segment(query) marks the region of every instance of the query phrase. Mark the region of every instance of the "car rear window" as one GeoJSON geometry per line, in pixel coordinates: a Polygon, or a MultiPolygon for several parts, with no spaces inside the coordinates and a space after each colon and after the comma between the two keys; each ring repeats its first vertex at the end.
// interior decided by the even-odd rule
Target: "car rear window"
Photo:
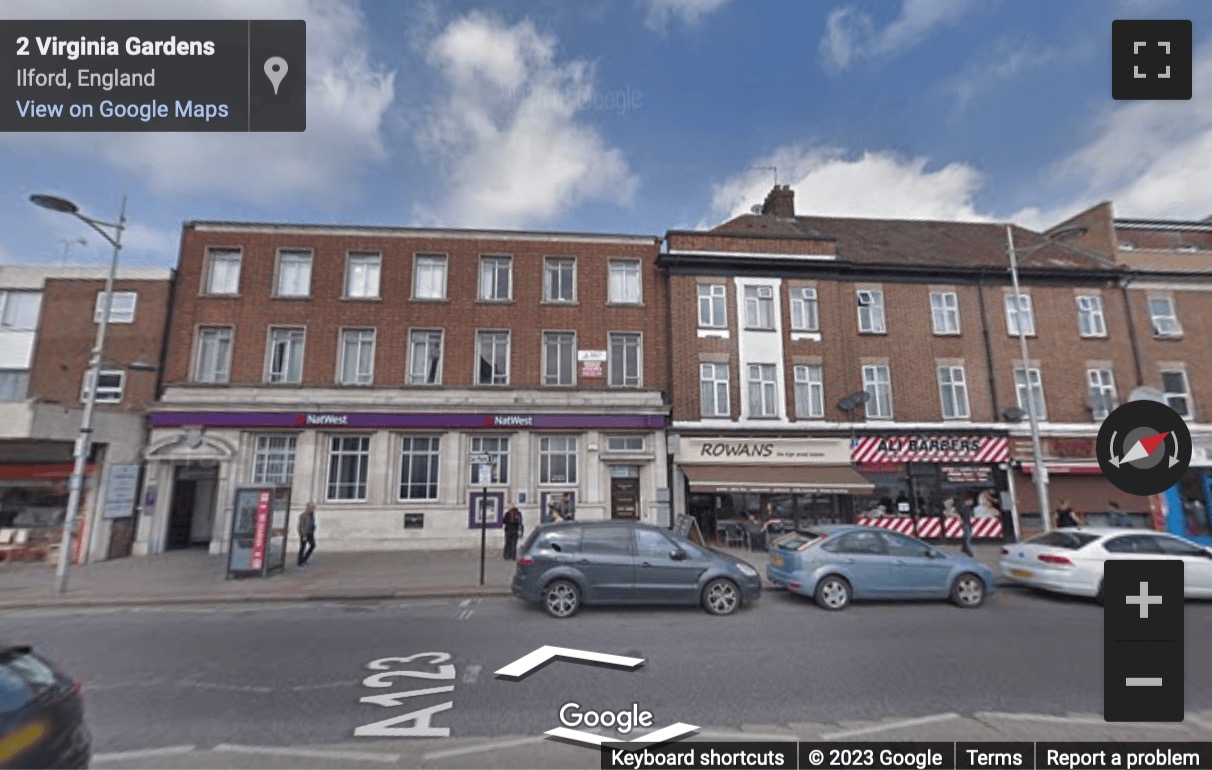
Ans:
{"type": "Polygon", "coordinates": [[[782,536],[774,542],[775,547],[782,550],[795,551],[803,547],[813,543],[823,538],[824,534],[808,531],[802,531],[782,536]]]}
{"type": "Polygon", "coordinates": [[[1070,550],[1077,550],[1097,540],[1098,536],[1086,533],[1067,531],[1053,531],[1036,536],[1026,541],[1031,544],[1062,548],[1070,550]]]}
{"type": "Polygon", "coordinates": [[[58,678],[53,667],[33,653],[23,648],[12,648],[0,652],[0,714],[7,714],[23,707],[33,699],[56,686],[58,678]]]}

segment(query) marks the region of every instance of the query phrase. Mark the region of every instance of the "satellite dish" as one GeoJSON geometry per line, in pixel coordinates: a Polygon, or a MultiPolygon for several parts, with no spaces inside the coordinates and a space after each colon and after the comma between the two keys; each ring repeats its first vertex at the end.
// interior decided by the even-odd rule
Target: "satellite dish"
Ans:
{"type": "Polygon", "coordinates": [[[750,211],[753,214],[762,214],[763,210],[763,206],[759,204],[754,204],[756,205],[751,206],[750,211]]]}
{"type": "Polygon", "coordinates": [[[837,407],[840,411],[848,412],[869,401],[871,396],[867,391],[860,391],[848,395],[838,402],[837,407]]]}
{"type": "Polygon", "coordinates": [[[1164,404],[1168,404],[1164,393],[1156,388],[1142,386],[1133,389],[1129,395],[1129,401],[1151,401],[1164,404]]]}
{"type": "Polygon", "coordinates": [[[1020,422],[1028,416],[1027,412],[1021,408],[1017,407],[1012,407],[1005,410],[1002,414],[1003,418],[1009,422],[1020,422]]]}

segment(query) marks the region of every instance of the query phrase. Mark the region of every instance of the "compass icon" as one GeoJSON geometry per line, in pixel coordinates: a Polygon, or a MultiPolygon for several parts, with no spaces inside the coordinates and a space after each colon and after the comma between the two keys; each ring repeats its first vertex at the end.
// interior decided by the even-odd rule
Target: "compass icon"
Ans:
{"type": "Polygon", "coordinates": [[[1150,401],[1133,401],[1120,406],[1105,419],[1097,437],[1097,458],[1104,475],[1116,487],[1131,494],[1143,496],[1158,494],[1178,483],[1189,466],[1191,455],[1191,442],[1189,430],[1180,416],[1166,404],[1150,401]]]}

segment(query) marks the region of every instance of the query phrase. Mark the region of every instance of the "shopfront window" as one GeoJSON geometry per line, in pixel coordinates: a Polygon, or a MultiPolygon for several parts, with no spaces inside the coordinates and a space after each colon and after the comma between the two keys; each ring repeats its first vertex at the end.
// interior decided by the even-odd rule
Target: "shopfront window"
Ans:
{"type": "Polygon", "coordinates": [[[1203,480],[1203,474],[1195,475],[1188,474],[1180,483],[1180,491],[1185,522],[1184,526],[1185,532],[1188,536],[1206,536],[1212,534],[1205,498],[1203,480]]]}

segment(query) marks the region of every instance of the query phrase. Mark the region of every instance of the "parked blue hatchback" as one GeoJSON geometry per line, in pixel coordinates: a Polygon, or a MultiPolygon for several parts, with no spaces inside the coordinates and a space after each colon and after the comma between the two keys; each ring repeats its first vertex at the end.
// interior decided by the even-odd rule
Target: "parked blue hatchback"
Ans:
{"type": "Polygon", "coordinates": [[[944,552],[920,540],[888,530],[856,525],[827,525],[799,531],[781,538],[771,546],[766,575],[771,582],[785,587],[792,592],[813,598],[818,605],[829,610],[843,610],[854,600],[877,599],[949,599],[962,608],[978,608],[995,590],[995,577],[991,569],[972,558],[944,552]]]}

